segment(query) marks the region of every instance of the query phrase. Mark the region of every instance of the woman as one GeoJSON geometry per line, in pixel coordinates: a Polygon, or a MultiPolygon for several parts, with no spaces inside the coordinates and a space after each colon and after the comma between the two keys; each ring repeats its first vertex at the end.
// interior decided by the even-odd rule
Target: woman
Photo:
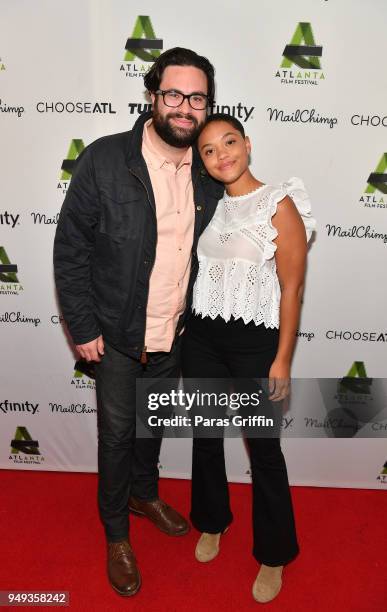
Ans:
{"type": "MultiPolygon", "coordinates": [[[[249,169],[250,142],[239,120],[224,114],[210,115],[198,139],[198,148],[208,173],[225,184],[225,193],[211,221],[200,238],[198,252],[200,266],[193,297],[193,313],[188,322],[183,343],[183,377],[227,378],[260,377],[269,379],[269,400],[278,401],[288,395],[291,361],[298,325],[306,262],[307,242],[314,226],[307,195],[300,179],[292,179],[278,187],[264,184],[253,176],[249,169]]],[[[247,437],[252,469],[254,556],[261,566],[253,586],[253,597],[260,602],[268,602],[277,595],[281,587],[283,566],[297,555],[298,547],[285,461],[281,450],[279,437],[247,437]]],[[[220,538],[232,521],[222,438],[195,437],[193,443],[192,496],[191,521],[202,534],[195,550],[196,559],[203,562],[210,561],[218,554],[220,538]]]]}

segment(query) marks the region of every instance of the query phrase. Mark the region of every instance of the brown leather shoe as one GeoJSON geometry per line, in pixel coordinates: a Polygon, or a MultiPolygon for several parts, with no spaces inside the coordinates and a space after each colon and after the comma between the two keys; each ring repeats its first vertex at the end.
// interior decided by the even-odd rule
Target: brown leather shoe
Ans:
{"type": "Polygon", "coordinates": [[[190,527],[186,519],[175,510],[159,498],[153,501],[148,501],[140,500],[130,497],[129,504],[130,511],[140,516],[145,516],[155,524],[160,530],[168,535],[175,536],[185,535],[189,532],[190,527]]]}
{"type": "Polygon", "coordinates": [[[126,540],[115,543],[108,542],[108,575],[111,585],[116,592],[123,596],[131,596],[138,592],[141,585],[141,577],[137,567],[136,560],[131,547],[128,541],[126,540]]]}

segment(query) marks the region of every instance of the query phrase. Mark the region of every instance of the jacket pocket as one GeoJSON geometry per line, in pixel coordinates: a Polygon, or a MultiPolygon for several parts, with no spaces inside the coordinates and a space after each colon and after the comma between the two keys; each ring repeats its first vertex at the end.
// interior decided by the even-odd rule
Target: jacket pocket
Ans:
{"type": "Polygon", "coordinates": [[[140,222],[142,215],[142,201],[144,196],[141,187],[130,183],[121,183],[113,181],[101,183],[99,187],[101,207],[101,212],[99,228],[99,232],[108,236],[115,241],[120,242],[130,239],[135,239],[139,234],[140,226],[140,222]]]}

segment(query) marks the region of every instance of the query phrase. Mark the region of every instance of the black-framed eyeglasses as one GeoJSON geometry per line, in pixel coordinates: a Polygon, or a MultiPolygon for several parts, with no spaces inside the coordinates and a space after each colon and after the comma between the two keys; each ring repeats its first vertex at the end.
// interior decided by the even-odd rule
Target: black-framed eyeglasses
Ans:
{"type": "Polygon", "coordinates": [[[183,94],[183,93],[177,90],[169,89],[171,90],[158,90],[154,92],[157,95],[162,95],[164,104],[169,107],[178,107],[187,99],[192,109],[197,110],[203,110],[207,107],[208,103],[208,96],[204,94],[200,93],[183,94]]]}

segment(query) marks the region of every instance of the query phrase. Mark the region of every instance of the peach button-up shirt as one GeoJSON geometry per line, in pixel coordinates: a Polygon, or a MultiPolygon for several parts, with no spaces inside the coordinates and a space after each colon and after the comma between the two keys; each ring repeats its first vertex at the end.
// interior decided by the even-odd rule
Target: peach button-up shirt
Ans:
{"type": "Polygon", "coordinates": [[[151,119],[144,126],[142,148],[142,153],[147,165],[153,189],[156,206],[157,228],[157,241],[155,262],[151,273],[146,314],[145,350],[149,352],[170,351],[173,341],[179,316],[184,312],[191,265],[191,254],[194,226],[194,201],[191,175],[192,157],[192,148],[188,149],[178,167],[156,148],[150,140],[148,129],[151,119]]]}

